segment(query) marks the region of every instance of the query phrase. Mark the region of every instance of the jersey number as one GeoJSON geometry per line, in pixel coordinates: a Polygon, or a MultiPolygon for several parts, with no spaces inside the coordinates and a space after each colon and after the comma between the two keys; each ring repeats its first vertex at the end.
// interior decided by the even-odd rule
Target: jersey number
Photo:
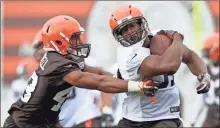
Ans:
{"type": "Polygon", "coordinates": [[[58,111],[67,97],[67,94],[71,93],[70,92],[73,88],[74,87],[69,87],[71,88],[68,88],[57,93],[53,99],[58,102],[58,104],[53,106],[51,109],[53,111],[58,111]]]}
{"type": "Polygon", "coordinates": [[[21,98],[22,101],[27,103],[29,100],[31,96],[32,92],[34,92],[35,89],[37,84],[38,79],[38,75],[37,77],[36,72],[33,72],[33,73],[30,79],[29,80],[24,93],[23,94],[21,98]]]}
{"type": "Polygon", "coordinates": [[[165,88],[170,84],[171,88],[174,84],[174,76],[172,75],[163,75],[164,80],[162,80],[164,81],[160,83],[158,88],[160,89],[165,88]]]}

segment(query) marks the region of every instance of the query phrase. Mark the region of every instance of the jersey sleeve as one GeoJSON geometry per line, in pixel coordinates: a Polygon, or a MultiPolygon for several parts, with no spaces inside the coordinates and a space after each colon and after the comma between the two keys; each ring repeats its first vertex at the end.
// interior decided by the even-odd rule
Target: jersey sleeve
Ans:
{"type": "Polygon", "coordinates": [[[84,66],[84,62],[77,62],[76,60],[68,58],[63,56],[58,53],[52,52],[47,52],[42,59],[38,68],[37,73],[39,75],[45,76],[49,76],[51,78],[58,80],[62,79],[64,76],[71,72],[75,70],[83,70],[84,66]]]}
{"type": "Polygon", "coordinates": [[[121,61],[119,65],[119,70],[121,74],[122,78],[127,79],[131,79],[133,80],[139,78],[139,74],[138,71],[140,66],[145,58],[150,55],[150,49],[142,47],[140,48],[139,48],[135,50],[134,49],[132,53],[131,51],[131,54],[127,57],[125,61],[121,61]]]}
{"type": "Polygon", "coordinates": [[[132,68],[136,69],[134,68],[139,68],[141,64],[146,57],[150,55],[150,50],[147,48],[142,47],[140,48],[136,51],[131,53],[131,54],[128,58],[128,60],[127,60],[125,65],[127,69],[132,69],[132,68]]]}

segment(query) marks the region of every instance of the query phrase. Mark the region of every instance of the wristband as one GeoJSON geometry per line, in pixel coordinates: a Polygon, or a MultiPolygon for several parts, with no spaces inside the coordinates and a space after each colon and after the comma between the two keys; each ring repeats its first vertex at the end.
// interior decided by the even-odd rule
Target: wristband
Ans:
{"type": "Polygon", "coordinates": [[[113,113],[112,108],[108,106],[104,106],[102,109],[102,112],[105,114],[110,114],[111,115],[113,113]]]}
{"type": "Polygon", "coordinates": [[[128,92],[140,92],[140,88],[139,85],[143,84],[143,82],[129,81],[128,82],[128,92]]]}

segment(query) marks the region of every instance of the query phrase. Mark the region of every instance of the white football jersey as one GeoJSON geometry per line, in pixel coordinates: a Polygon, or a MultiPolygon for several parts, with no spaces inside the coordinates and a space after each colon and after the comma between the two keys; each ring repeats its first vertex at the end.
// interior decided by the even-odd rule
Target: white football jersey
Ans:
{"type": "Polygon", "coordinates": [[[94,102],[95,96],[92,90],[85,89],[81,88],[74,87],[74,88],[68,96],[67,100],[64,103],[61,108],[61,111],[59,115],[59,121],[62,127],[71,127],[75,125],[79,124],[90,119],[100,116],[101,114],[98,108],[94,102]]]}
{"type": "MultiPolygon", "coordinates": [[[[157,81],[161,82],[159,89],[156,93],[155,96],[157,100],[157,102],[156,103],[152,103],[152,101],[146,96],[140,93],[127,93],[127,97],[124,99],[123,108],[123,117],[130,120],[135,121],[149,121],[165,119],[180,118],[180,109],[179,107],[180,103],[179,92],[174,83],[174,79],[172,75],[168,76],[160,75],[161,76],[156,76],[152,78],[157,81]]],[[[146,57],[150,55],[150,49],[139,46],[143,44],[143,42],[131,46],[129,47],[124,47],[120,46],[118,51],[119,70],[123,79],[127,80],[140,81],[140,75],[138,72],[138,70],[142,62],[146,57]]]]}
{"type": "Polygon", "coordinates": [[[123,101],[126,96],[126,93],[116,93],[118,94],[114,93],[116,94],[112,94],[112,108],[113,112],[114,124],[117,125],[118,123],[122,118],[122,109],[123,101]]]}

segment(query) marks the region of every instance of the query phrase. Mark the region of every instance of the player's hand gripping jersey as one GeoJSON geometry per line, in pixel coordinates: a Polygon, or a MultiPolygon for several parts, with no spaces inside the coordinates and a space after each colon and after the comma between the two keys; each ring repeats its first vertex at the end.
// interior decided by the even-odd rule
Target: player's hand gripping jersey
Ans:
{"type": "MultiPolygon", "coordinates": [[[[127,97],[124,99],[123,108],[123,117],[130,120],[137,121],[148,121],[164,119],[180,118],[179,114],[180,110],[179,106],[180,104],[179,96],[179,92],[174,83],[174,76],[172,75],[159,75],[161,76],[156,76],[150,79],[152,79],[157,81],[160,82],[159,87],[158,85],[159,90],[155,93],[155,98],[157,99],[157,103],[152,103],[152,101],[146,96],[140,93],[127,93],[127,97]]],[[[128,47],[123,47],[121,46],[118,50],[120,51],[120,55],[118,56],[119,62],[119,70],[118,70],[120,73],[122,78],[126,80],[132,80],[141,81],[139,71],[138,71],[140,66],[142,62],[145,58],[146,57],[150,55],[150,50],[149,48],[139,47],[144,43],[138,43],[128,47]]]]}
{"type": "Polygon", "coordinates": [[[84,66],[84,62],[81,60],[74,59],[73,56],[65,56],[65,57],[58,53],[54,52],[47,52],[41,60],[39,68],[33,73],[28,82],[28,84],[22,97],[10,107],[9,113],[14,117],[15,121],[18,126],[23,128],[28,127],[40,127],[53,126],[57,121],[58,115],[60,111],[60,108],[66,99],[66,97],[72,89],[74,87],[61,79],[64,77],[64,76],[74,70],[82,70],[84,66]],[[28,124],[31,126],[26,126],[28,121],[28,124]]]}

